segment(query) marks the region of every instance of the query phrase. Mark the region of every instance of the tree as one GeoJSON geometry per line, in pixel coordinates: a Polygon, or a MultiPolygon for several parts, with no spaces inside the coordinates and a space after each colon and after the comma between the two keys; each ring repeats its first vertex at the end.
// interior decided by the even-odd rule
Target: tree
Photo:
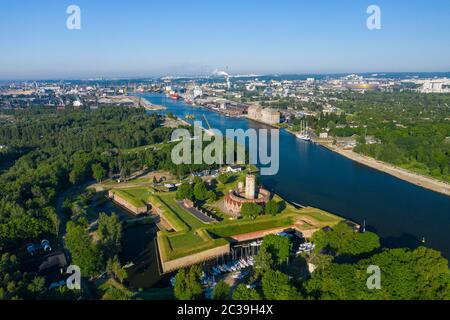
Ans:
{"type": "Polygon", "coordinates": [[[128,276],[127,272],[126,271],[121,265],[117,255],[112,258],[108,259],[106,267],[106,271],[111,275],[121,282],[122,283],[128,276]]]}
{"type": "Polygon", "coordinates": [[[98,182],[101,182],[106,176],[106,171],[102,166],[101,164],[97,163],[96,163],[92,165],[92,175],[94,179],[98,182]]]}
{"type": "Polygon", "coordinates": [[[242,206],[240,211],[241,215],[247,218],[255,219],[255,218],[261,214],[262,210],[261,206],[257,204],[253,203],[244,203],[242,206]]]}
{"type": "Polygon", "coordinates": [[[331,255],[314,252],[311,258],[311,263],[315,265],[316,269],[321,270],[323,271],[324,269],[330,267],[333,261],[333,257],[331,255]]]}
{"type": "Polygon", "coordinates": [[[222,280],[218,282],[214,288],[213,293],[213,299],[216,300],[225,300],[229,299],[230,295],[230,291],[231,289],[229,285],[222,280]]]}
{"type": "Polygon", "coordinates": [[[227,173],[224,173],[220,174],[217,178],[217,180],[222,184],[226,184],[228,183],[230,179],[230,175],[227,173]]]}
{"type": "Polygon", "coordinates": [[[99,273],[103,264],[103,259],[101,251],[97,245],[93,242],[87,230],[87,222],[83,221],[77,222],[69,221],[67,224],[67,232],[65,237],[65,241],[71,255],[73,264],[80,267],[82,276],[89,277],[93,277],[99,273]]]}
{"type": "Polygon", "coordinates": [[[261,300],[261,297],[258,292],[254,289],[247,288],[245,284],[239,284],[236,288],[233,293],[233,300],[249,301],[254,300],[261,300]]]}
{"type": "Polygon", "coordinates": [[[207,196],[208,200],[213,201],[214,201],[218,200],[218,196],[217,195],[213,190],[209,190],[207,194],[207,196]]]}
{"type": "Polygon", "coordinates": [[[279,265],[287,261],[289,257],[292,250],[292,245],[291,240],[287,237],[275,235],[267,235],[264,239],[261,247],[267,250],[279,265]]]}
{"type": "Polygon", "coordinates": [[[168,112],[167,115],[168,118],[172,119],[176,119],[176,118],[172,112],[168,112]]]}
{"type": "Polygon", "coordinates": [[[330,230],[320,230],[313,235],[312,240],[316,246],[316,250],[319,251],[326,248],[335,251],[337,254],[357,256],[372,252],[380,247],[380,241],[378,236],[374,233],[370,232],[360,233],[356,232],[345,223],[339,223],[330,230]]]}
{"type": "Polygon", "coordinates": [[[265,299],[270,300],[293,300],[299,298],[299,294],[295,288],[289,282],[289,277],[281,272],[277,271],[270,270],[264,274],[262,278],[262,286],[265,299]]]}
{"type": "Polygon", "coordinates": [[[388,249],[369,258],[353,264],[333,264],[325,269],[314,272],[311,278],[306,284],[306,291],[312,297],[317,299],[376,300],[418,300],[422,299],[431,300],[441,300],[450,298],[450,275],[448,267],[448,262],[438,251],[421,247],[415,250],[403,249],[388,249]],[[368,290],[367,285],[368,276],[367,272],[368,266],[378,266],[381,271],[381,290],[368,290]]]}
{"type": "Polygon", "coordinates": [[[279,207],[278,203],[274,200],[270,200],[266,203],[265,208],[265,214],[268,215],[275,215],[279,213],[279,207]]]}
{"type": "Polygon", "coordinates": [[[176,198],[179,200],[182,200],[187,199],[192,200],[194,197],[192,186],[187,182],[183,182],[178,189],[176,194],[176,198]]]}
{"type": "Polygon", "coordinates": [[[256,257],[255,258],[255,270],[257,274],[257,275],[261,275],[268,271],[272,269],[273,265],[273,259],[271,253],[267,251],[266,247],[261,247],[256,257]]]}
{"type": "Polygon", "coordinates": [[[194,185],[194,187],[193,192],[196,199],[196,200],[201,201],[208,199],[208,191],[206,187],[204,182],[201,180],[194,185]]]}
{"type": "Polygon", "coordinates": [[[202,290],[200,282],[202,272],[199,266],[193,266],[189,269],[180,269],[175,277],[174,296],[179,300],[195,300],[201,298],[202,294],[202,290]]]}
{"type": "Polygon", "coordinates": [[[120,241],[122,236],[122,225],[118,217],[115,213],[110,216],[104,213],[100,213],[98,221],[98,225],[97,234],[99,238],[101,244],[104,249],[105,255],[110,257],[114,255],[117,251],[117,245],[120,241]]]}
{"type": "Polygon", "coordinates": [[[45,288],[45,279],[42,277],[35,277],[32,281],[28,286],[28,290],[32,293],[35,294],[41,293],[45,288]]]}

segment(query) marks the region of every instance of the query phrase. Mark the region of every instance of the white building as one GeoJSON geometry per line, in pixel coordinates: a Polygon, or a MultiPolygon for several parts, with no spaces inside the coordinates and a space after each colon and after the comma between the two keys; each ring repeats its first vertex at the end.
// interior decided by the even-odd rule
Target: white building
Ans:
{"type": "Polygon", "coordinates": [[[428,80],[424,81],[421,89],[419,90],[423,93],[450,93],[450,79],[444,78],[442,79],[438,79],[428,80]]]}
{"type": "Polygon", "coordinates": [[[196,98],[201,97],[203,94],[203,92],[201,88],[199,87],[195,87],[193,91],[193,97],[196,98]]]}
{"type": "Polygon", "coordinates": [[[271,108],[263,108],[260,106],[250,106],[248,109],[248,118],[254,120],[272,125],[280,123],[281,116],[279,111],[276,110],[271,108]]]}

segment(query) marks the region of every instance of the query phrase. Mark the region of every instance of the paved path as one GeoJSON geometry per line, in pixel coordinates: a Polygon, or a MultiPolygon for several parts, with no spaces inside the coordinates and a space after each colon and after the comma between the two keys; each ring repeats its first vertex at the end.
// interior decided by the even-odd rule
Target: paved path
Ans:
{"type": "Polygon", "coordinates": [[[177,201],[178,204],[184,209],[189,212],[198,219],[202,222],[207,224],[215,222],[218,222],[215,219],[210,217],[203,213],[199,210],[193,207],[194,208],[189,208],[184,205],[183,201],[177,201]]]}

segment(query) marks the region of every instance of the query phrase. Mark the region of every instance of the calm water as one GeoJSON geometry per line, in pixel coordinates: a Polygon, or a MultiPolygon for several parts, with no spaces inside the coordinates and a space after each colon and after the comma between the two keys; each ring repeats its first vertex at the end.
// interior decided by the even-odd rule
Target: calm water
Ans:
{"type": "MultiPolygon", "coordinates": [[[[127,269],[128,277],[126,281],[127,285],[134,290],[153,288],[162,288],[170,286],[170,275],[160,276],[158,263],[157,252],[155,245],[155,240],[157,232],[156,224],[144,224],[128,227],[123,230],[122,243],[122,251],[120,255],[120,259],[123,266],[133,261],[134,265],[127,269]]],[[[134,219],[135,216],[119,206],[108,200],[95,208],[98,213],[102,212],[110,215],[114,213],[122,220],[127,220],[134,219]]]]}
{"type": "MultiPolygon", "coordinates": [[[[312,206],[334,213],[362,224],[366,220],[367,229],[377,232],[382,238],[384,246],[395,247],[403,246],[412,247],[418,246],[425,237],[427,246],[441,250],[446,257],[450,259],[450,197],[421,188],[354,162],[317,145],[301,141],[294,136],[283,130],[280,133],[280,169],[277,175],[260,177],[263,184],[289,201],[312,206]]],[[[159,94],[146,94],[142,96],[154,104],[165,105],[170,112],[183,119],[188,114],[193,114],[197,120],[202,120],[204,113],[212,127],[223,131],[229,128],[268,128],[264,125],[245,119],[230,118],[208,110],[184,104],[182,101],[174,101],[159,94]]]]}

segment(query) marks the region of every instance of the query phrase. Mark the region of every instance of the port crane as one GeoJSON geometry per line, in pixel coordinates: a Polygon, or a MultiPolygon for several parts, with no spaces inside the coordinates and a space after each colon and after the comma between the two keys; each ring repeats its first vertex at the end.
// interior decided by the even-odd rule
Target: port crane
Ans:
{"type": "Polygon", "coordinates": [[[210,125],[208,120],[207,119],[205,114],[203,114],[203,118],[204,118],[206,123],[208,127],[208,130],[211,130],[212,129],[210,125]]]}

